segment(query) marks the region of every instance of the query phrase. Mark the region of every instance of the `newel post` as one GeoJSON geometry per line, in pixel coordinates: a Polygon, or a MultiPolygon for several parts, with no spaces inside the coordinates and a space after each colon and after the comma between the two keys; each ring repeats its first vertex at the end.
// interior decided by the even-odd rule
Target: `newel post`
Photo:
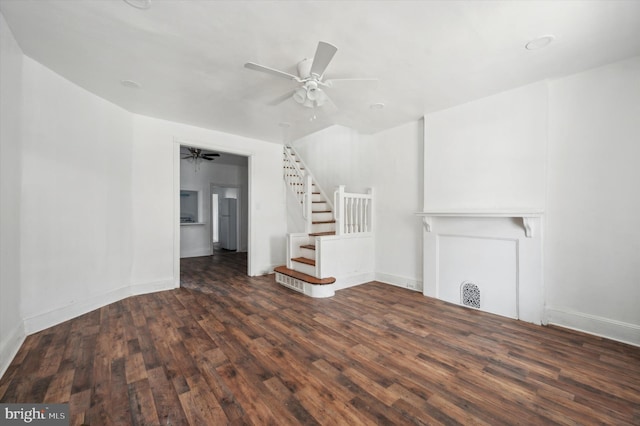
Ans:
{"type": "Polygon", "coordinates": [[[339,185],[337,191],[335,192],[336,198],[334,201],[336,213],[335,212],[336,226],[336,235],[343,235],[345,230],[344,228],[345,226],[344,220],[345,216],[344,209],[344,201],[345,185],[339,185]]]}

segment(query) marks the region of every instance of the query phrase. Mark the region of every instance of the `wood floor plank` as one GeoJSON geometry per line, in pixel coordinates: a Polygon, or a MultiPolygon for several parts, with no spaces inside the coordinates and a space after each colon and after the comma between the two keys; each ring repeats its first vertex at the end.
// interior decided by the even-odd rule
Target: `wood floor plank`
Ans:
{"type": "Polygon", "coordinates": [[[47,391],[42,402],[51,403],[61,402],[66,403],[70,400],[74,374],[74,370],[70,369],[67,369],[54,376],[49,384],[47,391]]]}
{"type": "Polygon", "coordinates": [[[208,397],[210,391],[201,376],[187,378],[190,391],[180,394],[179,398],[183,409],[187,417],[189,424],[194,425],[210,425],[225,424],[228,420],[223,410],[216,400],[208,397]]]}
{"type": "Polygon", "coordinates": [[[146,378],[133,382],[128,385],[129,406],[131,413],[131,423],[134,425],[156,425],[160,423],[158,417],[154,399],[149,382],[146,378]]]}
{"type": "Polygon", "coordinates": [[[159,424],[164,425],[340,425],[401,424],[430,425],[537,425],[541,424],[586,425],[599,424],[640,425],[640,348],[557,327],[541,327],[428,298],[422,294],[375,282],[336,292],[331,299],[312,299],[276,284],[273,276],[246,277],[246,254],[218,251],[212,256],[181,260],[181,288],[128,298],[27,337],[0,382],[0,402],[69,402],[71,425],[159,424]]]}
{"type": "Polygon", "coordinates": [[[168,425],[187,425],[188,421],[183,410],[178,396],[171,382],[167,378],[164,370],[161,366],[153,369],[148,370],[147,373],[149,384],[152,394],[159,424],[168,425]]]}

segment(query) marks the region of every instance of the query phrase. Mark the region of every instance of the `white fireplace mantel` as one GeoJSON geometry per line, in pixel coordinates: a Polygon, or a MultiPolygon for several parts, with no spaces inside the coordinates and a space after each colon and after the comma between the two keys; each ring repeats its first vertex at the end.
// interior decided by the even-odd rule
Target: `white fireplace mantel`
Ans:
{"type": "Polygon", "coordinates": [[[543,215],[543,211],[537,210],[429,210],[416,213],[416,215],[422,217],[424,227],[426,232],[431,232],[432,228],[432,218],[437,217],[479,218],[518,218],[522,219],[524,231],[527,238],[531,238],[534,233],[533,219],[539,218],[543,215]]]}
{"type": "Polygon", "coordinates": [[[465,306],[462,296],[462,286],[466,283],[474,283],[482,294],[480,310],[539,324],[543,323],[542,260],[542,223],[544,215],[542,209],[529,208],[495,209],[437,209],[433,208],[414,214],[423,219],[423,295],[465,306]]]}

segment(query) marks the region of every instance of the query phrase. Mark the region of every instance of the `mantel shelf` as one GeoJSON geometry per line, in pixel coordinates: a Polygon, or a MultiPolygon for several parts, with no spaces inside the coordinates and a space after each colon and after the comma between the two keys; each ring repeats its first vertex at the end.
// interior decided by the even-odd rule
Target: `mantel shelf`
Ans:
{"type": "Polygon", "coordinates": [[[531,238],[533,235],[533,219],[542,217],[544,211],[531,209],[533,210],[444,210],[429,210],[415,213],[417,216],[422,217],[424,227],[426,232],[432,232],[432,217],[450,217],[473,218],[520,218],[522,219],[526,237],[531,238]]]}

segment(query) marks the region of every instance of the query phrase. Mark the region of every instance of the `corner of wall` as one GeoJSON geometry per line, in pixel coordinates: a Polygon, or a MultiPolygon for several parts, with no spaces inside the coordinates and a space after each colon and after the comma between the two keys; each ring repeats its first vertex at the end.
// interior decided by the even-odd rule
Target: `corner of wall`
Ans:
{"type": "Polygon", "coordinates": [[[21,321],[8,335],[4,336],[0,342],[0,377],[3,376],[19,350],[26,338],[26,334],[24,329],[24,325],[21,321]]]}

